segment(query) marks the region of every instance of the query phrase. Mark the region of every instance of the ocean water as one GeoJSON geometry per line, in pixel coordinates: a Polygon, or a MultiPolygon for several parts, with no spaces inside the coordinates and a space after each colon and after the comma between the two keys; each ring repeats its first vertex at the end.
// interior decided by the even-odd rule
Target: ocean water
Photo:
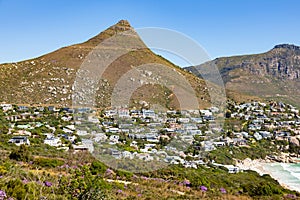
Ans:
{"type": "Polygon", "coordinates": [[[300,163],[296,164],[280,163],[266,163],[268,164],[263,164],[263,168],[275,179],[280,183],[285,185],[289,187],[291,189],[300,192],[300,163]]]}

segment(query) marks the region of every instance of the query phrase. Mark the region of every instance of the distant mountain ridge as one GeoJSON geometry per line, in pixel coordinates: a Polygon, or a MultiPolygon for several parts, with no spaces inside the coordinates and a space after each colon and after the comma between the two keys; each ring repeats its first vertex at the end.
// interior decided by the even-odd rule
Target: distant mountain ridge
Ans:
{"type": "Polygon", "coordinates": [[[298,50],[299,52],[300,48],[300,47],[292,44],[278,44],[280,45],[275,45],[274,49],[278,48],[282,48],[292,50],[298,50]]]}
{"type": "MultiPolygon", "coordinates": [[[[246,94],[253,95],[269,99],[282,100],[291,103],[299,105],[300,87],[300,47],[289,44],[279,44],[269,51],[264,53],[258,54],[227,57],[218,58],[212,61],[196,66],[196,68],[207,67],[212,64],[217,65],[219,69],[227,89],[240,92],[246,94]]],[[[186,69],[201,77],[197,72],[194,67],[189,67],[186,69]]]]}

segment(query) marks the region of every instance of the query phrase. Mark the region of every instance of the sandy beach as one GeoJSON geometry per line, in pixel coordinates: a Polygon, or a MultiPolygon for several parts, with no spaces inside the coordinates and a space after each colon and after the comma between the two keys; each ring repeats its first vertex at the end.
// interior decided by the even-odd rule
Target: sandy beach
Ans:
{"type": "Polygon", "coordinates": [[[253,160],[249,159],[251,158],[246,158],[246,159],[240,162],[237,162],[236,164],[240,169],[245,170],[251,170],[255,171],[261,175],[266,174],[270,174],[264,169],[263,164],[267,163],[263,160],[261,159],[253,160]]]}
{"type": "MultiPolygon", "coordinates": [[[[252,160],[249,158],[246,159],[238,162],[236,164],[240,169],[245,170],[251,170],[255,171],[261,175],[265,174],[269,174],[272,178],[278,181],[281,186],[288,189],[293,190],[300,192],[300,188],[298,188],[287,185],[285,177],[283,176],[279,173],[273,173],[272,171],[268,170],[266,166],[267,164],[271,164],[273,162],[266,162],[265,160],[261,159],[252,160]]],[[[281,163],[276,163],[279,164],[281,163]]]]}

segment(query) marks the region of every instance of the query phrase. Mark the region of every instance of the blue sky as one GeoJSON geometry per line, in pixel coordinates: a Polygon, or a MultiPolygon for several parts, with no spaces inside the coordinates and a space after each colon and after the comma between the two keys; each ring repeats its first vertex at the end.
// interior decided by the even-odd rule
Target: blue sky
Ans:
{"type": "MultiPolygon", "coordinates": [[[[17,61],[36,57],[64,46],[82,42],[93,36],[122,19],[127,19],[134,28],[151,27],[161,27],[175,30],[185,34],[197,41],[208,53],[213,58],[234,55],[257,53],[267,51],[277,44],[282,43],[289,43],[300,45],[300,1],[296,0],[222,0],[197,0],[193,1],[159,0],[144,1],[138,0],[113,0],[107,1],[83,0],[0,0],[0,63],[17,61]]],[[[180,61],[174,61],[180,65],[180,61]]]]}

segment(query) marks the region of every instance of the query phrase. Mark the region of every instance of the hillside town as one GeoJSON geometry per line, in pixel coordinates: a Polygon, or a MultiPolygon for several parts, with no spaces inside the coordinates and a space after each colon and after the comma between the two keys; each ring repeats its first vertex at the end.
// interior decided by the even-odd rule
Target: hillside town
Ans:
{"type": "MultiPolygon", "coordinates": [[[[157,160],[170,164],[182,165],[187,168],[195,168],[208,162],[226,167],[230,173],[238,172],[239,168],[232,165],[224,165],[213,160],[204,160],[203,154],[223,147],[246,147],[262,140],[279,141],[284,145],[276,145],[279,150],[288,152],[293,148],[293,155],[297,157],[299,153],[300,127],[299,109],[290,105],[279,102],[264,103],[260,102],[251,102],[241,104],[229,103],[226,113],[222,114],[217,107],[201,110],[190,110],[159,112],[149,109],[124,109],[96,110],[88,108],[73,109],[69,108],[57,108],[53,106],[43,107],[32,107],[4,104],[0,105],[8,127],[2,127],[1,132],[9,136],[7,143],[14,145],[37,145],[43,143],[63,151],[71,150],[75,153],[79,151],[87,151],[98,154],[105,153],[115,159],[137,159],[147,162],[157,160]]],[[[280,155],[267,155],[271,158],[279,159],[280,155]]]]}

